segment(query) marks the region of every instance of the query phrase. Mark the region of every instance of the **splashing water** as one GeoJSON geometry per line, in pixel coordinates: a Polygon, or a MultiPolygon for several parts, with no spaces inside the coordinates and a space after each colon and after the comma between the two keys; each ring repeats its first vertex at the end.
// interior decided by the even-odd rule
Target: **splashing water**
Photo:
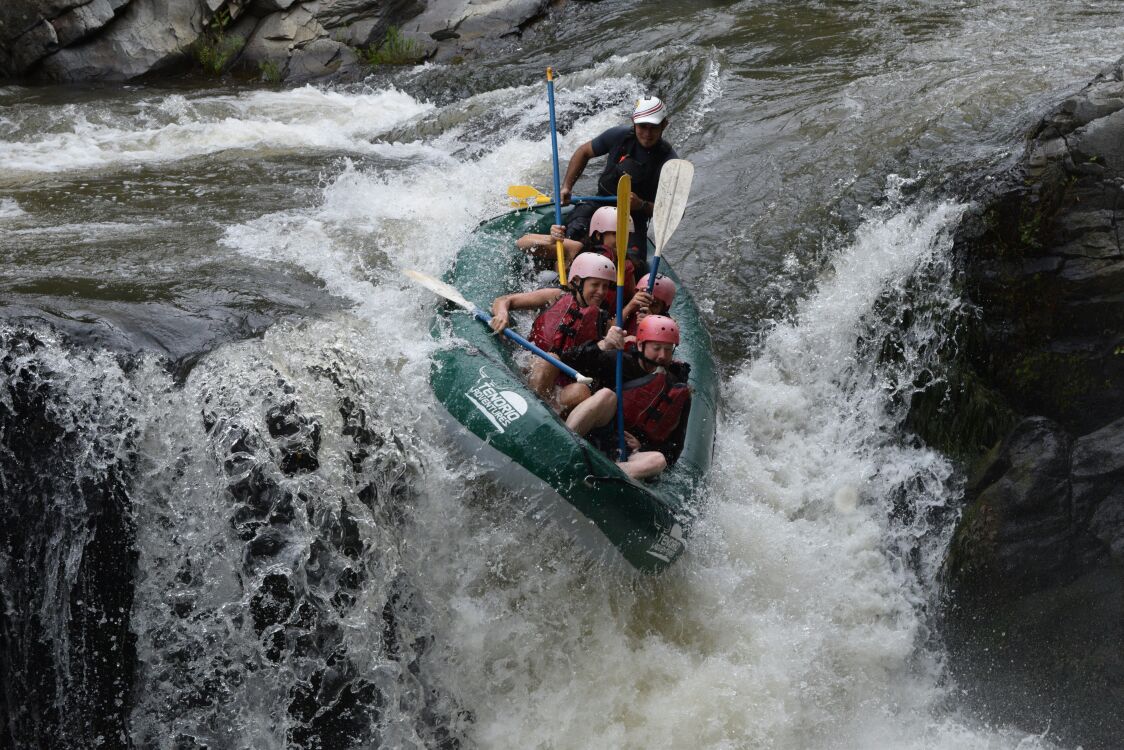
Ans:
{"type": "MultiPolygon", "coordinates": [[[[958,308],[947,236],[965,208],[960,203],[910,199],[882,166],[883,152],[944,136],[958,158],[974,158],[1010,135],[993,111],[1040,88],[1041,66],[1013,87],[1005,83],[1040,42],[1082,79],[1071,49],[1086,36],[1026,34],[1025,46],[993,45],[994,22],[973,23],[980,10],[921,3],[921,21],[879,58],[858,34],[825,51],[779,23],[729,55],[684,38],[679,25],[658,28],[660,56],[631,50],[572,66],[557,90],[563,155],[622,118],[634,97],[663,85],[675,105],[675,145],[709,169],[669,257],[712,302],[716,328],[733,340],[749,335],[725,300],[747,264],[770,259],[794,278],[769,279],[754,292],[792,314],[765,328],[748,361],[733,349],[708,503],[683,561],[655,581],[591,569],[582,552],[451,451],[426,383],[434,342],[428,332],[434,299],[401,279],[402,267],[440,275],[479,220],[506,210],[506,185],[550,183],[546,102],[521,71],[498,84],[455,67],[423,66],[400,73],[400,84],[267,92],[122,93],[117,101],[20,106],[4,113],[3,180],[24,192],[0,201],[0,240],[21,248],[25,273],[68,275],[67,257],[142,279],[164,263],[178,293],[185,277],[201,277],[205,305],[245,293],[224,279],[235,268],[303,278],[343,304],[310,310],[241,343],[207,343],[174,378],[158,356],[119,360],[52,337],[32,355],[5,338],[6,354],[50,394],[45,412],[68,438],[51,462],[92,478],[135,519],[138,582],[128,609],[137,667],[119,726],[137,746],[649,747],[1049,748],[1045,738],[981,726],[960,714],[927,615],[960,478],[947,460],[910,437],[902,426],[916,382],[940,376],[934,357],[958,308]],[[835,210],[789,217],[792,208],[870,184],[884,201],[836,233],[803,226],[807,216],[835,222],[835,210]],[[87,238],[142,235],[129,258],[93,258],[87,238]],[[84,217],[54,210],[56,181],[87,197],[84,217]],[[931,78],[914,89],[942,94],[916,100],[897,58],[931,78]],[[207,202],[213,183],[243,178],[251,187],[207,202]],[[149,193],[174,196],[165,216],[143,206],[149,193]],[[800,239],[774,258],[761,258],[781,235],[800,239]],[[1003,53],[991,77],[980,39],[1003,53]],[[801,254],[826,243],[828,264],[801,254]],[[747,232],[734,207],[759,226],[747,232]],[[273,183],[308,181],[286,192],[273,183]]],[[[87,511],[59,500],[35,538],[60,542],[41,558],[52,573],[36,601],[54,661],[66,667],[76,604],[65,594],[92,553],[87,511]]],[[[747,9],[701,9],[696,34],[747,34],[762,3],[747,9]]],[[[235,310],[250,317],[258,306],[308,307],[281,285],[235,310]]],[[[85,321],[92,301],[51,296],[62,317],[85,321]]],[[[67,498],[68,473],[42,495],[67,498]]],[[[113,740],[109,726],[71,738],[113,740]]],[[[804,22],[835,9],[812,3],[804,22]]]]}

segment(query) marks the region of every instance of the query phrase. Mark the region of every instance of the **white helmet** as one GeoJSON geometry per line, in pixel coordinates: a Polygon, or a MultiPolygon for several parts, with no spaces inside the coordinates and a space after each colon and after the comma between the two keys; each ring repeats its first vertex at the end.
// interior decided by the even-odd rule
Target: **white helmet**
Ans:
{"type": "MultiPolygon", "coordinates": [[[[616,207],[610,206],[602,206],[596,210],[590,220],[589,232],[591,236],[595,232],[617,232],[617,211],[616,207]]],[[[630,233],[635,231],[635,226],[631,214],[628,218],[628,229],[630,233]]]]}
{"type": "Polygon", "coordinates": [[[633,123],[646,123],[656,125],[663,123],[667,117],[667,110],[662,100],[657,97],[654,96],[650,97],[643,97],[638,100],[632,116],[633,123]]]}

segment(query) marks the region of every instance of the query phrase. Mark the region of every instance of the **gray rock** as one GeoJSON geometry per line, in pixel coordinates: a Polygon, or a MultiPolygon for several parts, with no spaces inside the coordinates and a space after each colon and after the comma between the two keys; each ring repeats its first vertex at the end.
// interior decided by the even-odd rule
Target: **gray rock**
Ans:
{"type": "Polygon", "coordinates": [[[1049,273],[1055,272],[1059,270],[1064,262],[1063,257],[1051,255],[1037,258],[1024,259],[1022,266],[1023,273],[1029,275],[1039,274],[1044,272],[1049,273]]]}
{"type": "Polygon", "coordinates": [[[1064,139],[1059,137],[1040,141],[1035,143],[1026,159],[1027,165],[1031,168],[1042,168],[1050,163],[1068,155],[1068,150],[1064,139]]]}
{"type": "Polygon", "coordinates": [[[1021,421],[999,449],[994,459],[969,486],[969,506],[950,553],[950,578],[955,588],[973,591],[978,595],[1008,597],[1035,590],[1070,577],[1069,564],[1073,555],[1069,484],[1071,439],[1064,429],[1051,420],[1037,417],[1021,421]]]}
{"type": "Polygon", "coordinates": [[[255,64],[266,62],[272,62],[284,65],[295,47],[326,37],[326,32],[306,6],[298,5],[290,11],[271,14],[260,21],[254,30],[241,54],[244,62],[255,64]]]}
{"type": "Polygon", "coordinates": [[[1076,138],[1071,149],[1084,155],[1096,156],[1098,163],[1119,174],[1124,170],[1124,143],[1121,138],[1121,133],[1124,129],[1124,110],[1119,110],[1091,122],[1081,128],[1074,134],[1076,138]]]}
{"type": "Polygon", "coordinates": [[[1090,296],[1119,290],[1124,282],[1124,260],[1106,260],[1091,258],[1073,258],[1068,260],[1060,273],[1060,277],[1068,282],[1083,285],[1083,294],[1090,296]]]}
{"type": "Polygon", "coordinates": [[[19,37],[43,20],[50,20],[76,7],[86,4],[90,0],[5,0],[0,6],[0,40],[11,40],[19,37]]]}
{"type": "Polygon", "coordinates": [[[379,43],[392,25],[416,45],[418,61],[439,54],[445,60],[473,51],[484,42],[519,35],[527,24],[544,14],[551,0],[275,0],[8,0],[0,5],[0,75],[30,74],[47,81],[126,80],[185,62],[212,17],[221,13],[235,22],[247,12],[261,22],[228,27],[227,37],[243,31],[249,38],[238,62],[248,67],[268,62],[285,68],[297,48],[306,49],[292,74],[302,76],[325,67],[351,70],[354,54],[341,52],[340,46],[363,48],[379,43]],[[316,40],[330,42],[309,47],[316,40]]]}
{"type": "Polygon", "coordinates": [[[1082,93],[1069,98],[1063,104],[1061,109],[1072,116],[1077,124],[1085,124],[1104,117],[1124,108],[1124,83],[1112,80],[1102,84],[1095,84],[1082,93]]]}
{"type": "Polygon", "coordinates": [[[523,26],[544,13],[549,5],[549,0],[438,0],[429,4],[423,12],[402,30],[421,36],[428,36],[440,42],[437,55],[438,59],[447,59],[478,47],[481,42],[520,34],[523,26]]]}
{"type": "Polygon", "coordinates": [[[985,721],[1031,729],[1036,725],[1066,737],[1065,746],[1117,748],[1124,733],[1124,714],[1114,709],[1124,700],[1124,464],[1124,257],[1119,238],[1124,237],[1124,62],[1123,58],[1040,120],[1030,134],[1022,161],[1003,175],[982,175],[970,192],[981,211],[958,228],[957,247],[964,264],[967,296],[978,312],[963,338],[963,364],[954,376],[971,394],[958,400],[957,418],[979,430],[966,459],[986,463],[980,479],[971,483],[946,563],[951,593],[945,603],[951,674],[979,694],[985,721]],[[993,445],[1007,433],[993,457],[981,458],[974,445],[993,445]],[[1068,468],[1058,446],[1074,434],[1068,468]]]}
{"type": "Polygon", "coordinates": [[[164,0],[133,0],[114,24],[92,40],[80,45],[63,49],[44,59],[39,70],[40,77],[53,81],[126,80],[149,73],[185,59],[191,46],[203,31],[204,8],[197,0],[169,3],[164,0]]]}
{"type": "Polygon", "coordinates": [[[284,11],[290,8],[296,0],[255,0],[252,7],[254,11],[265,14],[271,13],[279,11],[284,11]]]}
{"type": "Polygon", "coordinates": [[[377,18],[364,18],[348,24],[329,28],[331,38],[342,43],[358,48],[366,47],[379,41],[383,35],[383,23],[377,18]]]}
{"type": "Polygon", "coordinates": [[[53,25],[45,20],[41,20],[16,40],[8,66],[13,73],[22,73],[45,56],[58,49],[58,39],[53,25]]]}
{"type": "Polygon", "coordinates": [[[1108,548],[1111,558],[1118,563],[1124,563],[1124,485],[1115,485],[1110,491],[1108,495],[1101,499],[1089,522],[1090,531],[1108,548]]]}
{"type": "Polygon", "coordinates": [[[334,0],[330,2],[323,2],[316,11],[317,18],[325,27],[330,29],[344,26],[365,20],[383,21],[390,13],[415,15],[424,9],[425,3],[414,0],[392,0],[388,3],[384,0],[334,0]]]}
{"type": "Polygon", "coordinates": [[[1124,483],[1124,418],[1117,420],[1090,434],[1083,436],[1075,441],[1073,451],[1073,465],[1072,472],[1075,479],[1086,480],[1101,478],[1117,478],[1124,483]]]}
{"type": "Polygon", "coordinates": [[[68,46],[88,36],[92,33],[100,29],[107,23],[114,18],[115,12],[113,7],[108,0],[93,0],[87,4],[76,8],[60,16],[52,21],[60,46],[68,46]]]}
{"type": "Polygon", "coordinates": [[[301,82],[329,76],[344,72],[355,71],[358,67],[358,58],[351,48],[338,42],[327,39],[317,39],[294,50],[290,58],[285,80],[289,82],[301,82]]]}

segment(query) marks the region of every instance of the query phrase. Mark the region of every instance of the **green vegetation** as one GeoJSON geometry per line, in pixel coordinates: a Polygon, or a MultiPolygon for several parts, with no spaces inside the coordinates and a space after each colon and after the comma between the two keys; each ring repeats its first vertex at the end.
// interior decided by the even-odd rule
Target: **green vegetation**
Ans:
{"type": "Polygon", "coordinates": [[[224,7],[216,13],[204,34],[197,40],[192,49],[193,56],[203,69],[213,75],[221,74],[233,58],[246,45],[246,40],[240,35],[227,35],[225,31],[231,20],[229,10],[224,7]]]}
{"type": "Polygon", "coordinates": [[[259,71],[261,79],[267,83],[276,84],[281,82],[281,71],[280,66],[274,61],[270,60],[266,60],[259,63],[259,71]]]}
{"type": "Polygon", "coordinates": [[[424,55],[423,51],[416,41],[402,35],[398,27],[390,26],[382,42],[361,51],[363,59],[370,65],[401,65],[412,64],[420,61],[424,55]]]}

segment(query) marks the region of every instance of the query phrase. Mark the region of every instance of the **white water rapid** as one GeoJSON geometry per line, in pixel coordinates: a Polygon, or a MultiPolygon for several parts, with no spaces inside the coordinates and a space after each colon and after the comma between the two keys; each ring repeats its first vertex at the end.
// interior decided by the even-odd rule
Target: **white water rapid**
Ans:
{"type": "MultiPolygon", "coordinates": [[[[1041,32],[1023,3],[941,3],[863,3],[879,24],[843,31],[825,21],[838,3],[739,3],[700,8],[688,34],[677,20],[655,23],[645,49],[590,50],[558,31],[571,63],[556,91],[563,159],[655,87],[673,100],[672,142],[696,167],[696,190],[667,254],[713,322],[722,382],[716,460],[686,555],[659,579],[591,567],[583,551],[453,451],[427,383],[432,352],[458,342],[430,338],[435,299],[401,275],[406,268],[440,276],[478,222],[507,210],[507,185],[552,183],[543,83],[523,70],[541,37],[491,67],[425,65],[352,83],[265,91],[234,87],[35,93],[17,86],[0,89],[0,252],[6,263],[0,365],[61,437],[46,466],[34,466],[38,491],[86,502],[44,504],[61,522],[29,542],[46,584],[24,603],[44,621],[65,714],[76,645],[67,626],[81,602],[64,597],[105,496],[131,505],[137,571],[128,627],[137,653],[131,693],[115,699],[134,747],[284,747],[597,748],[1033,750],[1058,747],[1050,736],[979,722],[948,675],[932,612],[940,594],[939,571],[964,484],[963,469],[920,442],[904,425],[914,382],[941,376],[938,356],[962,310],[950,239],[972,197],[947,195],[957,170],[990,168],[1011,157],[1029,107],[1090,74],[1074,50],[1115,39],[1124,17],[1104,4],[1062,3],[1041,32]],[[987,56],[997,34],[1015,24],[1024,36],[987,56]],[[1085,12],[1114,17],[1117,24],[1087,22],[1085,12]]],[[[566,19],[595,28],[601,13],[632,33],[623,3],[571,4],[566,19]]],[[[25,404],[4,398],[0,391],[0,432],[25,404]]]]}

